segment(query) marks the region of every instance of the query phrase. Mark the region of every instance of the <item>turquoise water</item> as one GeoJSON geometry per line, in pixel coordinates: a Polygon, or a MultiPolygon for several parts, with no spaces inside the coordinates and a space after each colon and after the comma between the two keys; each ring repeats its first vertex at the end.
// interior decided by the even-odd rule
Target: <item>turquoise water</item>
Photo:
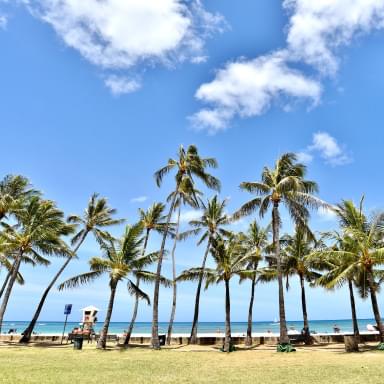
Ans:
{"type": "MultiPolygon", "coordinates": [[[[332,334],[335,323],[341,330],[341,332],[349,332],[353,330],[351,320],[316,320],[310,322],[310,326],[311,332],[315,331],[319,333],[327,332],[332,334]]],[[[39,321],[34,331],[40,334],[60,334],[63,330],[64,322],[49,322],[39,321]]],[[[269,322],[253,322],[253,332],[266,332],[271,331],[272,333],[279,332],[279,323],[269,322]]],[[[224,331],[224,322],[203,322],[199,324],[198,333],[214,333],[219,330],[224,331]]],[[[2,332],[7,334],[10,329],[16,329],[19,334],[27,327],[28,322],[20,321],[7,321],[3,323],[2,332]]],[[[123,333],[128,327],[128,322],[111,322],[109,333],[123,333]]],[[[191,328],[191,322],[178,322],[174,324],[174,333],[189,333],[191,328]]],[[[134,333],[151,333],[151,322],[139,322],[135,326],[134,333]]],[[[232,333],[246,333],[247,322],[232,322],[232,333]]],[[[360,319],[359,322],[360,331],[366,331],[367,324],[375,324],[374,319],[360,319]]],[[[302,329],[302,321],[288,321],[287,323],[289,328],[293,328],[299,331],[302,329]]],[[[159,333],[166,333],[168,325],[165,321],[159,324],[159,333]]],[[[79,326],[79,322],[68,322],[66,330],[69,331],[75,327],[79,326]]],[[[103,322],[98,322],[95,327],[96,331],[100,330],[103,322]]]]}

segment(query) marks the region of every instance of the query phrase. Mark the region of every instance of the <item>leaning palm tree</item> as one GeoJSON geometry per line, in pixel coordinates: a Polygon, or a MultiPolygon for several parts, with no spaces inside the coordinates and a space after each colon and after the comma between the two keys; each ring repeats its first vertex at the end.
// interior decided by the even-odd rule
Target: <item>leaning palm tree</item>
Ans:
{"type": "Polygon", "coordinates": [[[257,195],[257,197],[243,205],[240,209],[234,216],[237,218],[248,215],[259,209],[260,217],[264,217],[267,211],[272,207],[272,220],[273,242],[278,278],[279,317],[280,319],[280,339],[278,347],[278,351],[290,350],[290,346],[287,329],[285,312],[283,280],[283,272],[281,267],[280,246],[280,229],[281,221],[279,209],[282,204],[286,207],[292,220],[298,225],[304,225],[308,222],[309,214],[308,208],[313,207],[326,206],[323,202],[312,195],[317,189],[316,182],[305,180],[306,166],[296,162],[296,154],[288,153],[281,156],[277,161],[274,168],[265,167],[262,173],[261,182],[245,182],[241,183],[240,188],[244,190],[257,195]]]}
{"type": "Polygon", "coordinates": [[[80,230],[76,233],[71,242],[74,249],[54,276],[45,290],[39,302],[32,319],[28,326],[24,331],[19,343],[28,343],[33,333],[33,331],[49,293],[54,286],[61,275],[67,267],[70,262],[75,258],[81,246],[87,237],[89,233],[92,233],[98,241],[107,239],[108,235],[105,231],[105,228],[122,223],[124,221],[120,219],[114,219],[113,216],[116,212],[116,210],[109,207],[107,200],[104,198],[100,198],[95,192],[91,197],[85,210],[83,216],[72,215],[68,218],[68,222],[80,226],[80,230]]]}
{"type": "MultiPolygon", "coordinates": [[[[10,259],[9,255],[7,258],[7,254],[12,254],[13,256],[13,250],[12,250],[7,247],[7,242],[6,244],[5,239],[0,236],[0,271],[4,268],[6,272],[6,276],[1,286],[0,291],[0,300],[1,298],[12,274],[14,260],[10,260],[10,259]]],[[[17,281],[20,285],[24,285],[24,280],[19,271],[19,275],[17,281]]]]}
{"type": "MultiPolygon", "coordinates": [[[[7,256],[0,254],[0,266],[4,268],[7,272],[6,276],[0,289],[0,300],[3,295],[8,284],[11,278],[17,253],[12,250],[8,249],[6,251],[7,256]]],[[[36,265],[49,266],[50,262],[48,259],[37,254],[33,254],[29,255],[25,253],[22,258],[22,263],[27,264],[33,267],[38,266],[36,265]]],[[[20,270],[17,274],[16,281],[14,281],[20,285],[24,285],[25,282],[20,270]]],[[[0,251],[3,244],[4,238],[0,238],[0,251]]]]}
{"type": "Polygon", "coordinates": [[[193,268],[182,272],[178,278],[181,281],[198,281],[202,273],[206,282],[206,289],[209,285],[224,282],[225,290],[225,337],[223,349],[224,352],[232,352],[231,332],[230,307],[230,280],[236,275],[242,278],[252,275],[253,271],[246,269],[246,265],[249,255],[247,255],[246,250],[242,241],[242,236],[233,234],[227,239],[219,237],[211,239],[211,253],[216,265],[216,269],[208,268],[193,268]]]}
{"type": "Polygon", "coordinates": [[[299,278],[301,293],[301,298],[303,321],[303,330],[304,340],[306,344],[310,344],[311,340],[309,327],[305,287],[305,282],[312,283],[321,276],[317,271],[313,269],[308,261],[308,257],[313,251],[317,245],[314,235],[307,229],[296,225],[294,235],[286,235],[280,240],[284,250],[283,265],[283,273],[287,278],[287,290],[289,287],[289,277],[294,275],[299,278]]]}
{"type": "Polygon", "coordinates": [[[197,335],[201,290],[204,274],[205,267],[211,246],[211,240],[219,234],[223,236],[230,233],[222,227],[228,224],[230,220],[225,211],[227,200],[220,201],[216,194],[214,197],[207,201],[207,203],[201,202],[201,205],[203,209],[203,215],[199,219],[190,221],[189,224],[194,228],[190,231],[187,231],[180,236],[183,238],[192,234],[201,235],[200,239],[198,240],[197,245],[200,245],[207,240],[207,244],[203,259],[201,266],[201,273],[198,281],[195,298],[194,315],[191,329],[190,340],[189,339],[190,344],[197,344],[197,335]]]}
{"type": "Polygon", "coordinates": [[[171,201],[176,193],[177,195],[175,202],[175,209],[177,210],[175,228],[174,241],[171,253],[172,267],[172,289],[173,287],[172,305],[170,319],[168,325],[167,340],[167,344],[170,345],[171,341],[174,320],[176,311],[177,297],[177,285],[176,262],[175,255],[177,244],[180,238],[179,237],[180,224],[181,210],[182,206],[189,206],[196,209],[200,206],[200,197],[202,193],[194,188],[192,181],[189,177],[185,177],[180,184],[177,192],[173,192],[169,195],[167,200],[171,201]]]}
{"type": "Polygon", "coordinates": [[[68,235],[73,232],[73,225],[65,224],[63,212],[58,209],[53,201],[42,200],[38,197],[32,197],[17,213],[18,224],[14,226],[8,224],[2,223],[3,229],[1,236],[8,247],[13,249],[16,253],[12,273],[5,291],[0,309],[0,333],[4,315],[11,293],[13,287],[18,275],[19,269],[25,255],[33,255],[40,258],[41,254],[46,255],[55,255],[68,257],[72,254],[61,237],[68,235]]]}
{"type": "Polygon", "coordinates": [[[40,192],[32,188],[28,179],[22,176],[18,175],[6,175],[0,182],[0,221],[5,218],[8,214],[13,213],[20,208],[22,203],[27,200],[33,196],[40,196],[40,192]]]}
{"type": "MultiPolygon", "coordinates": [[[[246,269],[252,272],[245,277],[251,281],[251,290],[248,314],[247,334],[245,342],[246,346],[252,346],[252,335],[253,313],[255,291],[255,287],[257,282],[258,271],[259,265],[263,258],[268,242],[269,235],[271,230],[270,226],[263,228],[255,221],[250,224],[247,232],[244,236],[244,246],[248,257],[247,260],[246,269]]],[[[240,279],[242,282],[244,279],[240,279]]]]}
{"type": "Polygon", "coordinates": [[[132,226],[128,225],[123,236],[116,241],[111,238],[100,243],[103,253],[102,257],[94,257],[89,261],[90,267],[90,271],[71,278],[59,285],[59,291],[68,288],[75,288],[81,285],[89,283],[106,274],[109,276],[110,295],[105,319],[97,345],[97,349],[105,349],[110,321],[112,315],[116,291],[119,282],[127,279],[127,284],[128,292],[132,295],[138,296],[150,303],[148,295],[144,292],[130,279],[130,275],[148,280],[155,278],[155,274],[143,270],[144,266],[151,264],[153,260],[152,256],[142,256],[142,249],[143,237],[141,236],[143,228],[140,222],[132,226]]]}
{"type": "MultiPolygon", "coordinates": [[[[146,254],[147,247],[151,231],[159,232],[160,234],[164,232],[166,227],[165,217],[163,213],[165,208],[165,205],[161,203],[155,203],[145,211],[143,209],[139,209],[140,221],[144,229],[145,233],[144,242],[142,250],[142,257],[146,254]]],[[[128,345],[132,334],[138,311],[140,296],[136,295],[134,307],[131,321],[124,341],[124,345],[128,345]]],[[[140,285],[140,277],[137,277],[136,284],[138,288],[140,285]]]]}
{"type": "MultiPolygon", "coordinates": [[[[216,160],[212,158],[201,158],[195,145],[190,145],[186,150],[180,145],[176,159],[169,159],[167,165],[163,167],[155,173],[156,185],[161,186],[164,176],[172,171],[176,171],[175,178],[175,187],[174,191],[177,192],[181,183],[185,178],[189,178],[193,186],[194,184],[194,177],[200,179],[207,187],[218,190],[220,189],[220,183],[218,179],[207,173],[206,169],[209,167],[217,168],[217,164],[216,160]]],[[[155,283],[153,301],[152,337],[151,344],[153,349],[160,349],[158,330],[158,309],[160,285],[160,279],[163,259],[166,242],[168,235],[170,222],[175,209],[177,194],[175,193],[172,198],[166,221],[166,228],[165,228],[161,245],[156,272],[157,276],[155,283]]]]}

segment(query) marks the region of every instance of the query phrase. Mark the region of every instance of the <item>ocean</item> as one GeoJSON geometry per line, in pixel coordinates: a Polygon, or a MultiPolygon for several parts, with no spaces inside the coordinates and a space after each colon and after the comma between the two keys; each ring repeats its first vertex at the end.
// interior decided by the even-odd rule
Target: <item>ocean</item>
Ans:
{"type": "MultiPolygon", "coordinates": [[[[351,332],[353,328],[351,320],[314,320],[310,321],[310,332],[325,333],[332,333],[335,325],[339,327],[342,332],[351,332]]],[[[35,329],[36,334],[61,334],[63,331],[64,321],[39,321],[35,329]]],[[[253,333],[263,333],[268,332],[275,333],[279,333],[279,323],[273,321],[253,322],[253,333]]],[[[223,332],[225,327],[224,322],[199,322],[198,333],[210,333],[223,332]]],[[[29,323],[25,321],[4,321],[2,329],[2,333],[8,333],[9,329],[14,329],[18,333],[22,333],[29,323]]],[[[129,322],[110,322],[109,334],[120,334],[127,330],[129,322]]],[[[184,334],[190,334],[191,322],[174,322],[173,333],[184,334]]],[[[141,334],[151,334],[151,322],[136,322],[134,329],[134,333],[141,334]]],[[[247,322],[232,322],[231,327],[232,333],[245,333],[247,328],[247,322]]],[[[303,326],[302,321],[287,321],[288,329],[300,331],[303,326]]],[[[366,324],[375,324],[374,319],[358,319],[360,331],[367,331],[366,324]]],[[[167,333],[168,322],[159,322],[159,333],[167,333]]],[[[66,333],[74,328],[79,326],[79,322],[67,322],[66,333]]],[[[95,327],[96,332],[100,330],[102,326],[102,322],[98,322],[95,327]]]]}

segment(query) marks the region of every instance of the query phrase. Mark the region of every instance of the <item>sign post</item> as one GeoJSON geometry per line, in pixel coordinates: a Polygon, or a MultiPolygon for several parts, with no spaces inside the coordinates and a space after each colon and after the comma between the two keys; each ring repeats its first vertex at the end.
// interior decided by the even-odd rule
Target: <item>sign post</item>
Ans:
{"type": "Polygon", "coordinates": [[[71,314],[72,304],[66,304],[64,310],[65,319],[63,331],[61,340],[61,344],[62,344],[64,336],[67,323],[68,314],[69,315],[71,314]]]}

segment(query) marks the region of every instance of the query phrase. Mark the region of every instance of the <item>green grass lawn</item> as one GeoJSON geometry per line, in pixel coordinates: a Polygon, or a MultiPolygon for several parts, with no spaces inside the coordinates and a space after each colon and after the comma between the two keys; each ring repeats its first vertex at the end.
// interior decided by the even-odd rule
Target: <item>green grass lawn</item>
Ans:
{"type": "Polygon", "coordinates": [[[242,350],[229,354],[224,354],[212,348],[196,348],[192,351],[187,347],[176,348],[153,351],[143,348],[133,348],[126,350],[95,351],[94,346],[87,346],[81,351],[74,351],[71,346],[26,346],[8,346],[0,345],[0,383],[68,383],[72,384],[83,383],[209,383],[265,383],[269,384],[284,383],[330,383],[384,383],[384,352],[366,350],[362,353],[344,354],[342,346],[301,348],[296,353],[286,354],[279,354],[265,347],[247,351],[242,350]]]}

